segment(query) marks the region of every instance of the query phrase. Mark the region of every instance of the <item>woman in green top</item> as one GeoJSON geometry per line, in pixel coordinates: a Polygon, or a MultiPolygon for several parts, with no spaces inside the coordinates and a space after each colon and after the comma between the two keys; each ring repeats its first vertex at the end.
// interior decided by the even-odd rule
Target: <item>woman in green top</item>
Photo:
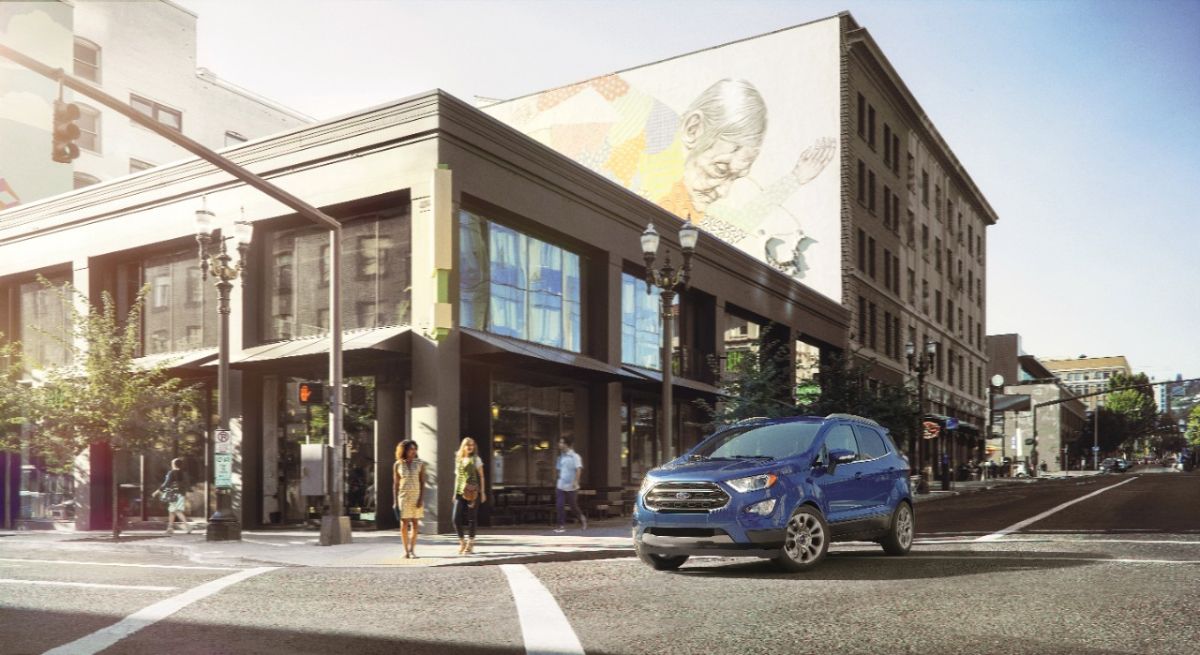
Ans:
{"type": "Polygon", "coordinates": [[[463,437],[455,459],[455,504],[453,518],[460,544],[459,554],[472,553],[476,532],[478,505],[486,501],[483,462],[477,453],[477,445],[472,437],[463,437]]]}

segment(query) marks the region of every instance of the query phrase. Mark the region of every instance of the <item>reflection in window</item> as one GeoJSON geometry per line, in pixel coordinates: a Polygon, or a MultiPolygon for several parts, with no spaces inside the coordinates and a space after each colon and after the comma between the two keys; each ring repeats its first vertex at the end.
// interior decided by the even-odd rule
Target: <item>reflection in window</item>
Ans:
{"type": "Polygon", "coordinates": [[[203,282],[194,249],[180,251],[149,258],[139,262],[141,269],[141,283],[150,285],[149,294],[145,301],[147,310],[143,314],[143,350],[146,355],[216,346],[218,315],[216,311],[217,293],[214,285],[203,282]]]}
{"type": "MultiPolygon", "coordinates": [[[[657,288],[648,293],[646,280],[628,274],[623,274],[621,303],[622,319],[622,362],[656,370],[661,370],[662,324],[660,313],[661,300],[657,288]]],[[[678,316],[679,295],[674,298],[675,315],[678,316]]],[[[678,346],[678,334],[673,334],[673,345],[678,346]]]]}
{"type": "Polygon", "coordinates": [[[493,484],[505,486],[552,486],[554,482],[558,439],[563,436],[574,438],[574,394],[571,389],[557,386],[535,387],[510,382],[492,381],[491,475],[493,484]]]}
{"type": "Polygon", "coordinates": [[[463,212],[460,216],[460,311],[461,325],[578,352],[581,348],[581,294],[580,259],[578,255],[512,229],[463,212]]]}
{"type": "MultiPolygon", "coordinates": [[[[343,228],[343,256],[341,272],[344,330],[408,324],[410,318],[409,246],[410,224],[406,206],[382,212],[373,213],[346,221],[343,228]]],[[[329,330],[329,232],[320,228],[304,227],[273,232],[267,235],[266,251],[274,269],[267,275],[266,340],[289,339],[323,334],[329,330]]]]}
{"type": "Polygon", "coordinates": [[[723,369],[723,376],[736,375],[746,363],[746,358],[755,356],[759,350],[762,326],[749,320],[726,312],[725,317],[725,330],[724,334],[725,362],[723,369]]]}
{"type": "Polygon", "coordinates": [[[65,343],[70,337],[70,314],[62,295],[70,292],[62,288],[67,282],[66,276],[49,279],[52,287],[48,288],[39,281],[33,281],[20,285],[18,292],[20,299],[20,326],[18,333],[26,366],[31,369],[42,369],[70,364],[70,352],[65,343]]]}

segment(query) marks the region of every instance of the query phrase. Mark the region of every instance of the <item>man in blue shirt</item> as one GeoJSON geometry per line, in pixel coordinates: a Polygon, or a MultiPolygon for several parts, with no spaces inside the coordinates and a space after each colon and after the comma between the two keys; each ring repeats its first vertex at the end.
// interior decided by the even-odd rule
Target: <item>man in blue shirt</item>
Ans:
{"type": "Polygon", "coordinates": [[[565,531],[566,506],[568,502],[579,518],[582,530],[587,528],[587,521],[578,504],[578,491],[580,487],[582,468],[582,458],[572,449],[572,439],[563,436],[559,441],[560,454],[556,463],[557,476],[556,503],[558,522],[555,532],[561,533],[565,531]]]}

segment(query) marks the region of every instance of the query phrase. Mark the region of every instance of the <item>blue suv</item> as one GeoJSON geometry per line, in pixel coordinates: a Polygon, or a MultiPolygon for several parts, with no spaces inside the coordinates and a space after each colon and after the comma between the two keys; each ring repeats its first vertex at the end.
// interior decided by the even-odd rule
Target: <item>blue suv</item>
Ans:
{"type": "Polygon", "coordinates": [[[786,571],[810,570],[824,557],[831,541],[874,540],[889,554],[902,555],[910,551],[916,527],[909,481],[909,462],[896,448],[886,430],[874,421],[845,413],[826,416],[746,420],[716,432],[682,456],[646,474],[634,511],[634,542],[639,559],[658,570],[676,570],[692,555],[752,556],[769,558],[786,571]]]}

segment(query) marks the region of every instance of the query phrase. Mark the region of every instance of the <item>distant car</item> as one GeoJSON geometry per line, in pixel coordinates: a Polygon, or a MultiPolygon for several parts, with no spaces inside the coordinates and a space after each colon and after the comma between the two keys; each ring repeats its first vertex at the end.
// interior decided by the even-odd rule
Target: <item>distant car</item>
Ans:
{"type": "Polygon", "coordinates": [[[1125,469],[1120,465],[1120,460],[1113,458],[1105,458],[1100,464],[1099,471],[1103,473],[1108,472],[1124,472],[1125,469]]]}
{"type": "Polygon", "coordinates": [[[1122,458],[1117,460],[1117,466],[1120,468],[1121,472],[1125,472],[1131,470],[1134,466],[1133,462],[1127,459],[1122,458]]]}

